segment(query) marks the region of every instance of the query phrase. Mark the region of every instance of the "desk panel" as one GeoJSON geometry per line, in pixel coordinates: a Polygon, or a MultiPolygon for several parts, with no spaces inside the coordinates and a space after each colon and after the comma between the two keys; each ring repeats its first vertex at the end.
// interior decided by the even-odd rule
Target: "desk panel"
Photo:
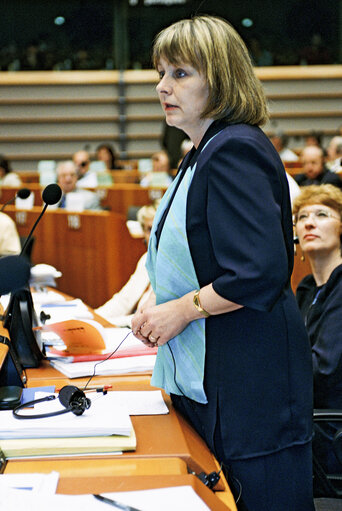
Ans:
{"type": "MultiPolygon", "coordinates": [[[[73,296],[77,296],[94,308],[101,305],[124,285],[134,270],[138,260],[146,249],[141,240],[132,238],[127,230],[125,217],[119,214],[103,211],[85,211],[81,213],[73,213],[62,210],[47,210],[36,230],[32,258],[34,264],[41,263],[50,264],[62,272],[62,277],[57,280],[57,285],[60,290],[73,296]]],[[[27,236],[42,208],[34,208],[30,210],[18,210],[11,205],[7,210],[8,214],[15,220],[20,236],[27,236]]]]}
{"type": "Polygon", "coordinates": [[[107,208],[111,211],[122,214],[126,216],[130,206],[142,206],[153,203],[153,201],[162,197],[166,189],[165,187],[158,187],[152,188],[142,187],[138,184],[120,183],[122,184],[115,185],[108,187],[98,187],[97,192],[100,197],[102,206],[107,208]]]}
{"type": "Polygon", "coordinates": [[[34,194],[34,206],[41,206],[43,203],[42,197],[42,193],[43,187],[38,183],[24,183],[21,187],[0,186],[0,204],[4,204],[15,196],[19,189],[26,188],[30,189],[34,194]]]}
{"type": "MultiPolygon", "coordinates": [[[[167,188],[163,187],[142,187],[138,184],[132,183],[120,183],[109,186],[100,186],[95,189],[90,189],[99,195],[102,207],[114,212],[127,216],[127,212],[130,206],[143,206],[151,203],[155,200],[161,198],[167,188]]],[[[44,188],[38,183],[27,183],[20,187],[0,187],[0,204],[3,204],[15,196],[19,189],[25,187],[32,191],[35,197],[34,202],[34,206],[40,206],[43,204],[42,197],[42,192],[44,188]]]]}

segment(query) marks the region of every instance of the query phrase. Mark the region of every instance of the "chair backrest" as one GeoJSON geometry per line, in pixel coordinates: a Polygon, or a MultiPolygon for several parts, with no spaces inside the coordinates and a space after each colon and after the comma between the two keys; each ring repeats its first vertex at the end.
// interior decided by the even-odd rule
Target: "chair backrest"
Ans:
{"type": "Polygon", "coordinates": [[[313,444],[313,473],[314,497],[321,497],[338,499],[342,499],[342,427],[338,428],[342,423],[342,410],[326,410],[314,409],[313,426],[314,433],[313,444]]]}

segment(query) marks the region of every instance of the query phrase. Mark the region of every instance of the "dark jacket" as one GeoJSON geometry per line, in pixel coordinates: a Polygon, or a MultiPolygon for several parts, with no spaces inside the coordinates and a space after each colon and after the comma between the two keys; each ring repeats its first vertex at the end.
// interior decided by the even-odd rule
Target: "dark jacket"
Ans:
{"type": "Polygon", "coordinates": [[[306,174],[298,174],[293,176],[295,180],[298,184],[300,186],[319,185],[324,184],[331,184],[339,188],[342,188],[342,180],[339,175],[335,173],[330,171],[324,167],[323,172],[316,177],[315,179],[311,179],[306,176],[306,174]]]}
{"type": "MultiPolygon", "coordinates": [[[[309,441],[311,433],[312,393],[312,371],[310,347],[304,325],[289,283],[293,260],[292,220],[287,180],[281,160],[270,142],[259,128],[243,125],[226,126],[203,150],[197,157],[197,167],[188,193],[186,225],[189,245],[200,287],[211,283],[218,294],[245,307],[233,312],[209,317],[206,321],[206,338],[205,389],[208,399],[208,405],[189,404],[183,400],[187,415],[214,452],[215,427],[220,423],[225,459],[241,459],[278,451],[283,448],[309,441]]],[[[209,128],[206,139],[210,138],[212,128],[209,128]]]]}
{"type": "Polygon", "coordinates": [[[316,408],[342,408],[342,263],[333,271],[325,285],[317,287],[312,275],[306,276],[300,283],[297,289],[296,298],[305,322],[311,343],[314,375],[314,403],[316,408]]]}

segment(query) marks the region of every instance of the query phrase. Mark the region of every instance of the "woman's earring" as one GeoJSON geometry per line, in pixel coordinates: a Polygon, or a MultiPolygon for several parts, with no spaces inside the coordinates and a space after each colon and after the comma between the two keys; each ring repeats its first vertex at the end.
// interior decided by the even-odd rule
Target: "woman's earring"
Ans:
{"type": "Polygon", "coordinates": [[[301,258],[300,258],[303,263],[305,260],[305,254],[302,254],[301,258]]]}

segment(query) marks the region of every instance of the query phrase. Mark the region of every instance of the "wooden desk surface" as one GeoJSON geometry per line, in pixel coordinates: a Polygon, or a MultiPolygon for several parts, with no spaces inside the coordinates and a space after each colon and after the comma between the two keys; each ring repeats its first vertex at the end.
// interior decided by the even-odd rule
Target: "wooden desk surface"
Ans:
{"type": "MultiPolygon", "coordinates": [[[[112,491],[124,491],[184,485],[191,485],[213,511],[236,511],[235,503],[227,482],[222,474],[214,493],[206,487],[195,475],[189,475],[188,471],[198,474],[202,472],[209,473],[220,469],[219,464],[204,442],[193,429],[174,409],[168,395],[162,394],[169,409],[169,414],[153,416],[132,416],[131,418],[137,439],[136,451],[113,455],[100,455],[33,459],[9,460],[4,473],[48,473],[56,469],[60,474],[58,493],[98,493],[112,491]]],[[[82,378],[70,380],[51,366],[44,360],[40,368],[26,370],[29,388],[54,384],[59,388],[68,383],[83,388],[89,378],[82,378]]],[[[97,385],[108,384],[115,390],[155,390],[150,384],[150,374],[137,374],[133,375],[107,376],[96,376],[91,382],[97,385]]]]}
{"type": "MultiPolygon", "coordinates": [[[[217,462],[203,441],[181,416],[177,414],[171,403],[170,397],[164,394],[164,399],[169,409],[170,413],[166,415],[150,416],[131,416],[132,422],[138,441],[136,450],[132,452],[126,452],[118,456],[124,458],[178,457],[186,461],[190,469],[198,473],[204,470],[208,473],[217,469],[217,462]]],[[[80,378],[70,380],[50,366],[48,362],[44,362],[40,368],[26,370],[29,387],[33,387],[49,385],[54,385],[58,388],[68,384],[76,385],[81,388],[85,385],[89,378],[80,378]]],[[[157,390],[149,384],[151,374],[138,374],[134,375],[106,376],[96,376],[91,382],[97,385],[112,385],[112,390],[157,390]]]]}

